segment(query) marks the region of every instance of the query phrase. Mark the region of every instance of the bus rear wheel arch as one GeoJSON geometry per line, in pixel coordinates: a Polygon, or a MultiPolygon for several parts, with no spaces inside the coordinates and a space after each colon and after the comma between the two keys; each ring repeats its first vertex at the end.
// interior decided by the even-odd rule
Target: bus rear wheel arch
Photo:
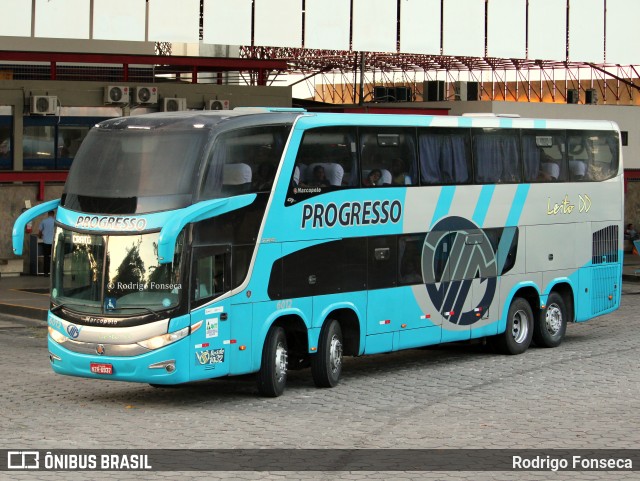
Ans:
{"type": "Polygon", "coordinates": [[[568,314],[567,308],[563,296],[559,293],[553,290],[549,295],[544,309],[541,309],[540,314],[537,318],[534,326],[533,335],[533,340],[538,347],[552,348],[560,345],[566,333],[568,314]]]}
{"type": "Polygon", "coordinates": [[[514,297],[509,307],[507,318],[507,323],[505,332],[489,339],[492,345],[497,352],[510,355],[515,355],[524,353],[528,348],[532,341],[534,326],[534,315],[528,300],[522,297],[514,297]]]}

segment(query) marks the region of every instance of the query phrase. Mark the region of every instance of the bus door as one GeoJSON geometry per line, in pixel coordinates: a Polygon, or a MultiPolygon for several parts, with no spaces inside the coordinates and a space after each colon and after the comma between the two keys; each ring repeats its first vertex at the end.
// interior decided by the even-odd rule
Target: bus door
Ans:
{"type": "Polygon", "coordinates": [[[229,355],[231,337],[229,317],[230,311],[230,303],[229,299],[216,303],[215,298],[228,291],[231,285],[230,273],[231,261],[231,247],[227,245],[215,245],[211,246],[194,247],[193,252],[191,270],[190,296],[191,306],[191,325],[194,326],[201,322],[200,327],[191,335],[191,380],[202,379],[228,374],[230,362],[229,355]]]}

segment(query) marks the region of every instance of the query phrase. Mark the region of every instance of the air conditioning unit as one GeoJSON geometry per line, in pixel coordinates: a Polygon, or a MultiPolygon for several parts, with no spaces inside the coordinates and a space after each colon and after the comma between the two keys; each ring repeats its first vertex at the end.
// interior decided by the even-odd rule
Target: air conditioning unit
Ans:
{"type": "Polygon", "coordinates": [[[187,110],[187,98],[163,98],[163,110],[166,112],[182,111],[187,110]]]}
{"type": "Polygon", "coordinates": [[[132,103],[139,104],[154,104],[158,102],[158,91],[156,87],[137,86],[133,89],[132,96],[132,103]]]}
{"type": "Polygon", "coordinates": [[[104,104],[124,104],[129,103],[129,86],[106,86],[104,92],[104,104]]]}
{"type": "Polygon", "coordinates": [[[208,110],[229,110],[230,108],[230,104],[229,100],[209,100],[208,103],[208,110]]]}
{"type": "Polygon", "coordinates": [[[30,101],[30,113],[32,114],[43,115],[56,114],[57,110],[57,105],[58,101],[56,96],[31,96],[30,101]]]}

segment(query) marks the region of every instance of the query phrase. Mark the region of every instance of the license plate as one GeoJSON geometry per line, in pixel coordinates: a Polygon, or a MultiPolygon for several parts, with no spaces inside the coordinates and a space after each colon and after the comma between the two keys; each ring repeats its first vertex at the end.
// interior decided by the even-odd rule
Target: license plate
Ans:
{"type": "Polygon", "coordinates": [[[90,363],[90,369],[92,373],[99,374],[105,374],[109,375],[113,374],[113,367],[111,364],[103,363],[90,363]]]}

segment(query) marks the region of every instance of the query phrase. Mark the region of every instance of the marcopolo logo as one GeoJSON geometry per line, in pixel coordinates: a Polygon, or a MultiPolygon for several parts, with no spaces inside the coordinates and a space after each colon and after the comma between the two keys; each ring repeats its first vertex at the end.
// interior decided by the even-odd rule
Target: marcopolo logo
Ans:
{"type": "Polygon", "coordinates": [[[487,309],[494,297],[496,289],[497,264],[493,248],[485,233],[469,220],[460,217],[452,216],[441,220],[434,226],[425,239],[422,255],[422,270],[428,294],[433,304],[449,322],[459,325],[469,325],[478,322],[482,317],[477,315],[479,310],[487,309]],[[472,293],[472,283],[475,278],[480,279],[473,288],[481,288],[480,292],[474,293],[471,309],[465,310],[466,301],[472,293]]]}

